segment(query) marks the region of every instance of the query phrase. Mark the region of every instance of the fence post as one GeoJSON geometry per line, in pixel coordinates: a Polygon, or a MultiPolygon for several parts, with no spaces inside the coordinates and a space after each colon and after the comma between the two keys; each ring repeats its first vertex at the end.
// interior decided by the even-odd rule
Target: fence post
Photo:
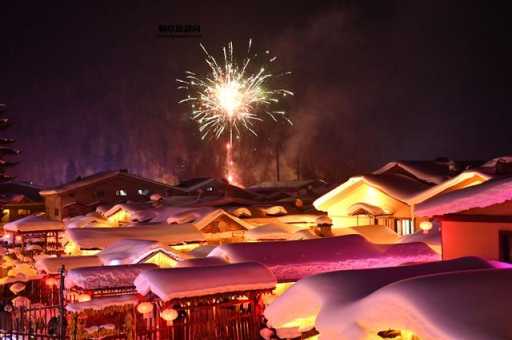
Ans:
{"type": "Polygon", "coordinates": [[[64,281],[65,269],[64,265],[62,265],[60,271],[60,276],[59,297],[59,339],[61,340],[65,340],[66,336],[65,331],[65,308],[64,303],[65,305],[64,296],[64,281]]]}

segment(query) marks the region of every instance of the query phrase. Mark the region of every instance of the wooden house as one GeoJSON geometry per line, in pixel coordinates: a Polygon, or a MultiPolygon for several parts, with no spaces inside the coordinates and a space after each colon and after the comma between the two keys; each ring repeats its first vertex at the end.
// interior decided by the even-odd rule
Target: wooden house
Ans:
{"type": "Polygon", "coordinates": [[[181,191],[180,190],[166,184],[129,173],[124,170],[102,172],[82,178],[80,177],[73,181],[56,188],[41,191],[40,193],[43,197],[48,216],[53,219],[61,220],[66,217],[81,215],[94,210],[100,204],[113,204],[130,201],[135,202],[148,201],[151,194],[157,193],[163,195],[171,195],[181,191]]]}

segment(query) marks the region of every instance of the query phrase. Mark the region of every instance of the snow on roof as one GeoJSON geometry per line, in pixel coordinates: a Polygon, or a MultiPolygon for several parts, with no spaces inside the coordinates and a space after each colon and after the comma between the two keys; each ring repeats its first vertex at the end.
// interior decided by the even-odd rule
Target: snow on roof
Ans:
{"type": "Polygon", "coordinates": [[[242,227],[246,229],[250,229],[254,227],[252,224],[224,211],[226,210],[220,209],[216,209],[205,214],[198,218],[194,223],[198,230],[201,230],[220,217],[225,217],[233,221],[238,224],[242,227]]]}
{"type": "Polygon", "coordinates": [[[67,272],[65,279],[65,288],[69,289],[74,288],[80,288],[86,290],[102,289],[128,287],[133,286],[133,281],[141,272],[156,268],[158,268],[155,264],[133,264],[131,265],[101,266],[75,268],[67,272]]]}
{"type": "Polygon", "coordinates": [[[133,239],[122,239],[112,244],[100,252],[98,256],[104,264],[108,265],[119,264],[134,264],[138,263],[151,253],[159,250],[169,255],[175,259],[179,259],[178,255],[173,253],[163,244],[158,241],[133,239]]]}
{"type": "Polygon", "coordinates": [[[271,223],[269,224],[261,225],[253,228],[245,232],[244,237],[247,240],[251,240],[255,241],[262,240],[288,240],[293,238],[293,234],[303,229],[304,228],[297,227],[291,224],[279,223],[271,223]]]}
{"type": "Polygon", "coordinates": [[[152,215],[147,216],[146,211],[155,208],[150,203],[144,202],[133,202],[129,203],[124,203],[116,204],[107,210],[102,211],[102,215],[107,218],[121,211],[129,212],[131,220],[144,221],[151,219],[152,215]]]}
{"type": "Polygon", "coordinates": [[[374,206],[370,204],[362,202],[361,202],[351,205],[348,209],[348,215],[356,215],[361,214],[362,211],[364,215],[365,214],[368,213],[374,216],[384,215],[385,213],[382,209],[382,208],[374,206]]]}
{"type": "Polygon", "coordinates": [[[485,168],[496,168],[497,164],[500,162],[508,163],[512,163],[512,155],[504,155],[506,156],[497,157],[486,162],[480,167],[485,168]]]}
{"type": "Polygon", "coordinates": [[[59,257],[46,257],[36,261],[35,266],[38,272],[43,272],[49,274],[59,274],[62,266],[64,265],[66,271],[70,271],[69,270],[82,267],[99,266],[103,264],[98,256],[61,256],[59,257]]]}
{"type": "Polygon", "coordinates": [[[66,231],[68,238],[74,242],[82,249],[104,249],[109,246],[118,241],[124,239],[151,240],[158,241],[165,245],[173,245],[188,242],[205,241],[204,237],[193,224],[178,224],[174,225],[162,224],[139,224],[132,226],[121,227],[115,228],[92,228],[70,229],[66,231]]]}
{"type": "MultiPolygon", "coordinates": [[[[465,171],[454,177],[436,185],[418,194],[410,200],[410,204],[417,204],[443,192],[444,191],[472,178],[478,178],[482,182],[488,181],[494,177],[476,169],[465,171]]],[[[479,182],[475,182],[476,185],[479,182]]]]}
{"type": "Polygon", "coordinates": [[[146,182],[159,185],[171,189],[175,188],[167,184],[133,174],[131,174],[126,171],[121,169],[121,170],[106,171],[97,173],[89,176],[78,178],[78,179],[52,189],[44,190],[39,193],[43,195],[59,194],[85,186],[94,184],[101,181],[115,177],[119,176],[146,182]]]}
{"type": "Polygon", "coordinates": [[[258,263],[242,263],[211,266],[178,268],[149,270],[142,273],[135,279],[134,283],[139,294],[146,295],[151,292],[164,301],[169,301],[174,299],[209,295],[222,293],[269,289],[273,289],[276,284],[276,280],[273,274],[264,266],[258,263]]]}
{"type": "Polygon", "coordinates": [[[468,187],[460,190],[448,192],[437,196],[418,204],[415,208],[415,216],[434,216],[455,213],[474,208],[483,208],[509,201],[512,197],[512,177],[503,178],[490,180],[482,184],[468,187]]]}
{"type": "Polygon", "coordinates": [[[512,269],[482,269],[478,270],[459,271],[418,277],[404,280],[385,286],[369,295],[352,304],[334,301],[330,302],[327,308],[323,308],[316,321],[316,326],[322,337],[331,339],[342,338],[359,339],[382,330],[393,329],[406,329],[412,332],[420,339],[458,339],[479,340],[508,339],[512,333],[512,326],[509,315],[509,307],[512,302],[512,296],[509,292],[510,282],[512,282],[512,269]]]}
{"type": "Polygon", "coordinates": [[[331,231],[335,236],[340,236],[354,234],[358,234],[363,236],[369,241],[373,243],[380,244],[389,244],[398,242],[400,238],[398,234],[389,228],[385,226],[377,225],[369,225],[365,226],[361,226],[341,228],[332,228],[331,231]]]}
{"type": "MultiPolygon", "coordinates": [[[[487,268],[493,268],[485,260],[473,257],[468,257],[445,261],[440,261],[422,264],[394,267],[337,271],[324,273],[307,277],[297,282],[280,297],[267,307],[264,313],[271,327],[278,328],[291,321],[300,318],[315,317],[321,313],[324,314],[331,310],[331,306],[349,305],[354,302],[391,283],[401,280],[422,275],[453,271],[487,268]]],[[[430,287],[431,291],[437,290],[437,287],[430,287]]],[[[337,314],[340,320],[345,318],[337,314]]],[[[325,336],[321,331],[321,337],[325,336]]]]}
{"type": "Polygon", "coordinates": [[[108,307],[114,306],[129,305],[135,305],[139,303],[139,297],[135,294],[129,294],[129,295],[98,297],[93,298],[89,301],[83,302],[69,303],[65,306],[67,311],[76,313],[81,312],[87,310],[102,310],[108,307]]]}
{"type": "MultiPolygon", "coordinates": [[[[451,177],[450,162],[426,161],[396,161],[392,162],[389,162],[379,169],[373,172],[373,173],[378,175],[391,172],[397,168],[410,175],[420,180],[428,183],[437,184],[441,183],[451,177]]],[[[452,164],[456,165],[453,161],[452,164]]]]}
{"type": "Polygon", "coordinates": [[[167,223],[176,223],[181,224],[194,222],[194,221],[212,211],[214,209],[207,207],[185,207],[163,206],[153,207],[145,209],[128,211],[132,220],[143,221],[151,220],[152,222],[167,223]]]}
{"type": "Polygon", "coordinates": [[[418,194],[426,190],[432,186],[402,174],[389,174],[385,173],[380,175],[374,174],[352,177],[337,187],[318,198],[312,203],[317,210],[326,211],[333,204],[342,199],[342,195],[348,190],[350,190],[353,186],[361,183],[365,183],[370,186],[375,188],[400,201],[407,203],[418,194]]]}
{"type": "Polygon", "coordinates": [[[176,265],[177,268],[190,267],[198,267],[207,266],[224,265],[229,263],[223,259],[219,257],[215,257],[211,256],[213,257],[195,258],[179,261],[176,265]]]}
{"type": "Polygon", "coordinates": [[[49,231],[55,231],[64,230],[64,226],[62,222],[58,221],[51,220],[43,213],[38,213],[40,214],[31,215],[21,218],[11,222],[7,223],[3,226],[4,231],[17,232],[26,232],[49,231]]]}
{"type": "Polygon", "coordinates": [[[97,216],[87,215],[81,215],[63,219],[63,223],[65,224],[66,229],[71,229],[87,227],[93,226],[98,227],[111,227],[106,220],[102,218],[97,216]]]}
{"type": "Polygon", "coordinates": [[[217,247],[207,256],[219,256],[231,263],[253,261],[261,263],[270,268],[280,281],[296,280],[308,275],[334,270],[394,266],[405,263],[434,261],[439,259],[439,255],[437,254],[425,244],[421,243],[382,245],[373,244],[360,235],[346,235],[346,236],[323,238],[308,240],[236,243],[226,244],[217,247]]]}

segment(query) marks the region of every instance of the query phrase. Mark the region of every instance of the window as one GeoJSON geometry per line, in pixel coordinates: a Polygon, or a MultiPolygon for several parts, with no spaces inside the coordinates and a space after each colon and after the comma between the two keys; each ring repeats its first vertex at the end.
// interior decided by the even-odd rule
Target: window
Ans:
{"type": "Polygon", "coordinates": [[[20,216],[24,216],[32,214],[31,213],[31,211],[27,209],[18,209],[17,213],[19,217],[20,216]]]}
{"type": "Polygon", "coordinates": [[[397,219],[395,222],[395,229],[398,235],[408,235],[414,233],[414,227],[411,219],[397,219]]]}
{"type": "Polygon", "coordinates": [[[211,186],[207,186],[205,190],[208,192],[213,192],[215,188],[211,186]]]}
{"type": "Polygon", "coordinates": [[[149,195],[149,189],[138,189],[137,191],[138,195],[145,196],[149,195]]]}
{"type": "Polygon", "coordinates": [[[60,209],[56,208],[54,210],[54,214],[57,218],[59,215],[59,210],[60,209]]]}
{"type": "Polygon", "coordinates": [[[119,196],[127,196],[127,192],[123,189],[120,189],[116,191],[116,195],[119,196]]]}

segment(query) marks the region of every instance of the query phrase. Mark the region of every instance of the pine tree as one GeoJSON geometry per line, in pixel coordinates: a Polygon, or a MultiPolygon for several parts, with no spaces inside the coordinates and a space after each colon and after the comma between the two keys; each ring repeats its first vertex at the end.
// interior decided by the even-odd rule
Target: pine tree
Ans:
{"type": "MultiPolygon", "coordinates": [[[[8,146],[12,144],[16,141],[10,138],[0,138],[0,183],[6,182],[12,180],[14,177],[7,175],[6,172],[7,168],[11,167],[17,164],[17,162],[11,162],[5,159],[6,156],[17,156],[21,152],[8,146]]],[[[9,118],[2,117],[6,109],[5,105],[0,104],[0,130],[4,130],[10,126],[9,118]]]]}

